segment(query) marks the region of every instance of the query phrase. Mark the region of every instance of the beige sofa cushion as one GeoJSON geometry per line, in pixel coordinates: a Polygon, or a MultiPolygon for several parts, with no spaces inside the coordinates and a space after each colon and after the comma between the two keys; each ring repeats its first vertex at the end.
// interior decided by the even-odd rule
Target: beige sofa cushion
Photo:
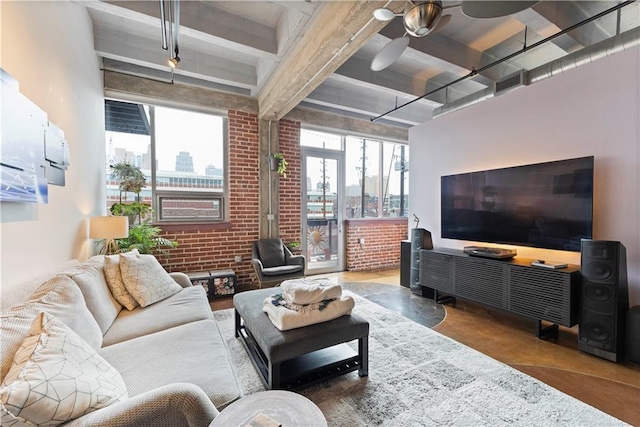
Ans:
{"type": "Polygon", "coordinates": [[[165,385],[178,382],[192,383],[202,388],[219,410],[241,397],[243,392],[231,363],[227,347],[221,335],[216,321],[211,319],[194,322],[116,344],[100,349],[99,353],[121,373],[127,385],[130,396],[135,396],[165,385]]]}
{"type": "Polygon", "coordinates": [[[0,311],[4,312],[14,306],[24,301],[39,287],[48,280],[61,272],[72,268],[80,262],[74,259],[66,262],[61,265],[56,266],[23,282],[12,284],[3,282],[2,285],[1,300],[0,298],[1,307],[0,311]]]}
{"type": "Polygon", "coordinates": [[[28,337],[24,341],[15,355],[12,366],[0,387],[0,401],[2,405],[2,424],[9,426],[15,422],[40,425],[58,425],[93,411],[128,398],[126,386],[120,374],[89,345],[63,323],[44,312],[38,314],[32,322],[28,337]]]}
{"type": "MultiPolygon", "coordinates": [[[[104,274],[112,294],[119,303],[130,311],[139,306],[139,304],[129,293],[126,288],[122,279],[120,268],[120,256],[119,255],[107,255],[104,259],[104,274]]],[[[133,251],[137,252],[139,251],[135,250],[133,251]]]]}
{"type": "Polygon", "coordinates": [[[54,316],[75,332],[94,349],[99,349],[102,344],[102,332],[86,305],[82,293],[78,287],[71,279],[64,275],[57,275],[45,282],[24,302],[14,306],[0,316],[0,352],[2,363],[0,371],[0,378],[4,378],[9,370],[14,355],[29,332],[33,320],[39,312],[46,312],[54,316]]]}
{"type": "Polygon", "coordinates": [[[120,268],[122,279],[127,290],[142,307],[146,307],[157,302],[165,299],[183,290],[164,269],[153,255],[146,255],[140,254],[136,252],[120,253],[120,268]]]}
{"type": "Polygon", "coordinates": [[[145,308],[139,307],[131,311],[125,310],[121,311],[111,327],[103,337],[103,347],[115,344],[119,342],[146,335],[191,322],[213,318],[203,286],[186,287],[176,294],[172,296],[145,308]]]}
{"type": "Polygon", "coordinates": [[[104,256],[101,255],[92,257],[73,268],[73,269],[63,272],[76,282],[84,297],[86,304],[99,326],[103,334],[108,330],[122,308],[112,295],[103,272],[104,256]]]}

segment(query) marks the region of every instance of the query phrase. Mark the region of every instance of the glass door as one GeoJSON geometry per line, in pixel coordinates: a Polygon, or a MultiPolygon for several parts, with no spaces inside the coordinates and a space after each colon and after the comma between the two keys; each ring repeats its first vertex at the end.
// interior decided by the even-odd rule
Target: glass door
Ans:
{"type": "Polygon", "coordinates": [[[343,153],[334,151],[313,149],[307,148],[302,151],[302,217],[303,231],[302,246],[307,264],[306,268],[307,274],[315,274],[339,271],[343,271],[345,263],[342,215],[344,203],[342,193],[344,187],[343,170],[343,153]]]}

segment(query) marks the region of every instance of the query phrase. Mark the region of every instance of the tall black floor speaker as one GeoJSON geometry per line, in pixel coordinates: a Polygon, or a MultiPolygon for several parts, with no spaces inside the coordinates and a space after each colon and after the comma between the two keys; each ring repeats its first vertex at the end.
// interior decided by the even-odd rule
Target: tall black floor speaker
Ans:
{"type": "Polygon", "coordinates": [[[626,359],[640,364],[640,306],[636,306],[627,311],[626,324],[626,328],[625,332],[626,336],[625,343],[625,353],[626,359]]]}
{"type": "Polygon", "coordinates": [[[411,240],[402,240],[401,243],[400,273],[400,284],[405,287],[410,288],[411,256],[411,240]]]}
{"type": "Polygon", "coordinates": [[[431,233],[425,229],[419,228],[415,228],[411,230],[411,251],[410,274],[410,288],[412,292],[422,295],[422,288],[420,284],[419,271],[420,249],[433,249],[431,233]]]}
{"type": "Polygon", "coordinates": [[[579,349],[588,353],[616,362],[620,361],[624,355],[625,319],[625,313],[628,309],[628,292],[626,258],[626,249],[622,243],[613,241],[588,240],[584,239],[581,244],[581,271],[582,277],[579,336],[579,349]]]}

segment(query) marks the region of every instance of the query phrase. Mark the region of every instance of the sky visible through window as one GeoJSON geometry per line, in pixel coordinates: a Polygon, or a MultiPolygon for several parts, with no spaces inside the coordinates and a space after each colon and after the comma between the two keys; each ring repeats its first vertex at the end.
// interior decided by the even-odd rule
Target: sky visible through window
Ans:
{"type": "MultiPolygon", "coordinates": [[[[346,141],[345,176],[346,186],[359,186],[362,175],[362,138],[347,136],[346,141]]],[[[342,150],[342,135],[333,134],[312,130],[303,129],[301,132],[302,146],[338,150],[342,150]]],[[[383,167],[384,176],[389,176],[388,184],[392,194],[397,194],[400,187],[400,173],[395,170],[395,163],[400,161],[400,144],[395,144],[395,153],[393,149],[394,143],[385,143],[385,163],[383,167]],[[391,160],[391,152],[395,156],[391,160]]],[[[378,141],[368,141],[365,164],[368,177],[379,175],[379,156],[378,141]]],[[[322,181],[322,163],[319,159],[316,167],[309,167],[307,171],[308,178],[310,178],[314,189],[316,183],[322,181]]],[[[405,151],[405,162],[409,157],[409,150],[407,145],[405,151]]],[[[404,192],[408,195],[408,185],[405,185],[404,192]]]]}
{"type": "MultiPolygon", "coordinates": [[[[179,152],[187,152],[192,156],[195,174],[205,175],[205,168],[210,165],[214,165],[218,169],[224,169],[223,148],[223,117],[162,107],[155,107],[156,145],[156,155],[158,163],[158,170],[175,171],[176,157],[179,152]]],[[[113,149],[122,148],[137,155],[142,155],[148,152],[150,141],[150,136],[111,132],[107,131],[106,136],[107,150],[110,150],[110,141],[113,149]]],[[[149,108],[145,105],[145,110],[148,114],[149,108]]]]}

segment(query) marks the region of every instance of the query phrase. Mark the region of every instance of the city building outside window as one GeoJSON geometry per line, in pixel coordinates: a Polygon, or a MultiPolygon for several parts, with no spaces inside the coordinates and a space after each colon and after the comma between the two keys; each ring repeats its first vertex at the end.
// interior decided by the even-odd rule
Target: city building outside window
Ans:
{"type": "Polygon", "coordinates": [[[140,193],[140,201],[152,205],[154,222],[210,222],[224,220],[226,192],[225,173],[226,119],[221,116],[171,108],[106,100],[106,127],[105,136],[107,160],[106,176],[107,196],[107,209],[124,198],[123,202],[133,198],[132,194],[120,194],[118,182],[110,177],[110,165],[125,162],[140,167],[149,184],[140,193]]]}

